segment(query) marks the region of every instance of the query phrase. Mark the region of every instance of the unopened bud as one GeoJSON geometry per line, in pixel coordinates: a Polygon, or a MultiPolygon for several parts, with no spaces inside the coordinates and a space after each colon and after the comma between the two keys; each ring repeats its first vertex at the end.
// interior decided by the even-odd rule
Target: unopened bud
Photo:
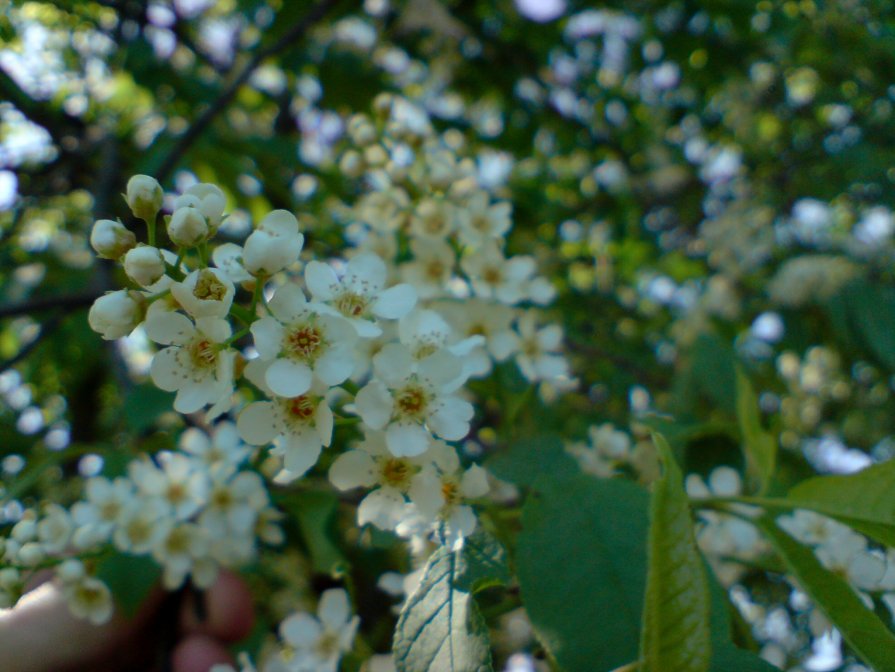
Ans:
{"type": "Polygon", "coordinates": [[[183,207],[175,210],[168,223],[167,228],[168,234],[171,240],[180,247],[191,248],[196,246],[205,240],[209,232],[208,224],[206,219],[196,207],[183,207]]]}
{"type": "Polygon", "coordinates": [[[124,269],[128,276],[141,286],[147,287],[158,281],[166,272],[164,260],[159,249],[151,246],[141,245],[127,252],[124,259],[124,269]]]}
{"type": "Polygon", "coordinates": [[[95,301],[88,314],[88,321],[91,328],[98,333],[106,340],[114,340],[128,335],[144,319],[144,299],[138,292],[123,290],[107,293],[95,301]]]}
{"type": "Polygon", "coordinates": [[[117,260],[136,245],[136,236],[119,222],[106,219],[96,220],[91,233],[90,242],[100,258],[117,260]]]}
{"type": "Polygon", "coordinates": [[[135,175],[127,182],[126,199],[129,206],[135,216],[148,222],[153,221],[161,208],[163,200],[163,192],[160,184],[154,178],[144,175],[135,175]]]}

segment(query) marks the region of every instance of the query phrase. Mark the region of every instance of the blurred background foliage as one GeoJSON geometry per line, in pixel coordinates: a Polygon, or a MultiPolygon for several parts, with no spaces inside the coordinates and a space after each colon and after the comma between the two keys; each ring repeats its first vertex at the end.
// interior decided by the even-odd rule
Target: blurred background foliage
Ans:
{"type": "MultiPolygon", "coordinates": [[[[125,284],[109,263],[94,259],[86,242],[94,219],[131,217],[120,194],[133,173],[154,174],[170,192],[204,180],[227,189],[233,236],[272,207],[301,213],[311,249],[337,255],[347,226],[346,207],[358,189],[338,164],[345,122],[354,112],[367,112],[380,92],[400,93],[427,110],[440,129],[456,128],[479,153],[479,173],[514,203],[512,251],[535,254],[559,293],[551,313],[562,323],[577,383],[567,392],[541,388],[539,395],[510,367],[474,387],[481,401],[473,435],[497,475],[521,483],[520,464],[536,470],[545,456],[525,449],[518,439],[553,432],[567,441],[583,440],[592,425],[611,422],[642,442],[649,426],[665,432],[689,472],[705,474],[722,463],[740,467],[735,366],[752,380],[764,422],[783,446],[771,494],[810,474],[848,471],[895,454],[892,389],[895,360],[892,187],[895,176],[895,19],[887,3],[857,0],[560,2],[453,0],[294,1],[290,0],[124,0],[32,2],[0,0],[0,448],[7,494],[23,495],[40,482],[62,501],[76,485],[60,475],[112,470],[132,455],[169,446],[181,422],[169,413],[170,398],[145,383],[145,344],[108,345],[87,328],[86,309],[97,295],[125,284]],[[556,5],[559,17],[538,21],[538,9],[556,5]]],[[[299,518],[312,565],[331,568],[352,545],[347,538],[328,549],[306,535],[330,535],[299,518]]],[[[354,579],[371,591],[392,541],[377,539],[354,579]]],[[[336,499],[321,495],[301,509],[350,518],[336,499]]],[[[376,615],[362,614],[380,630],[369,640],[386,649],[390,631],[376,615]]],[[[806,655],[811,643],[804,639],[783,652],[784,663],[806,655]]]]}

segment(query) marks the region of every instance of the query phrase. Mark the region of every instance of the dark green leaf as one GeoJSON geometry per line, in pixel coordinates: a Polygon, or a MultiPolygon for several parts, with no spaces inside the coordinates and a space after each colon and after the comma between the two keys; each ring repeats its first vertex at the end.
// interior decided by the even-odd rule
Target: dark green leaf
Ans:
{"type": "Polygon", "coordinates": [[[161,568],[150,556],[139,556],[125,555],[118,552],[100,562],[96,571],[96,576],[108,586],[122,612],[127,616],[133,616],[142,604],[157,581],[161,574],[161,568]]]}
{"type": "Polygon", "coordinates": [[[394,638],[395,663],[399,672],[426,672],[433,670],[448,672],[483,672],[492,670],[489,636],[486,625],[473,599],[475,593],[490,586],[507,583],[510,577],[503,548],[492,538],[480,532],[465,540],[463,548],[457,552],[441,547],[429,558],[419,587],[408,599],[400,615],[394,638]]]}
{"type": "Polygon", "coordinates": [[[650,510],[647,587],[644,605],[641,644],[641,668],[646,672],[707,672],[711,658],[709,591],[702,558],[696,546],[691,515],[681,473],[666,441],[661,435],[654,434],[653,439],[663,463],[663,476],[654,484],[650,510]]]}
{"type": "Polygon", "coordinates": [[[485,465],[489,471],[499,478],[521,486],[531,486],[541,474],[550,474],[557,478],[570,476],[578,472],[578,467],[574,460],[565,450],[563,438],[550,434],[517,441],[506,449],[496,453],[488,459],[485,465]]]}
{"type": "Polygon", "coordinates": [[[335,575],[341,574],[348,565],[348,561],[334,542],[330,527],[339,501],[335,493],[308,491],[296,494],[289,502],[288,509],[296,518],[303,538],[308,548],[314,570],[318,572],[335,575]]]}
{"type": "Polygon", "coordinates": [[[516,551],[516,562],[523,601],[539,639],[563,669],[569,672],[606,672],[637,659],[646,576],[646,543],[648,523],[648,498],[644,490],[631,482],[622,480],[598,480],[585,474],[560,479],[546,477],[536,481],[523,510],[522,527],[516,551]]]}

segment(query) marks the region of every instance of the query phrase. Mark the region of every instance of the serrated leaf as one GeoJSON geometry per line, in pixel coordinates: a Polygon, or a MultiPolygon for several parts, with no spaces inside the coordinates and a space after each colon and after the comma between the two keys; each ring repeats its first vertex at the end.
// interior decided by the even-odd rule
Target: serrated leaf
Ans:
{"type": "Polygon", "coordinates": [[[711,662],[710,595],[702,557],[696,546],[691,513],[681,474],[667,443],[661,435],[654,434],[653,439],[663,463],[663,475],[653,486],[650,511],[647,587],[644,604],[641,643],[641,669],[645,672],[708,672],[711,662]]]}
{"type": "Polygon", "coordinates": [[[98,564],[95,575],[108,586],[116,600],[117,605],[126,616],[134,616],[161,575],[161,568],[150,556],[137,556],[121,554],[116,552],[98,564]]]}
{"type": "Polygon", "coordinates": [[[847,643],[858,656],[875,670],[895,670],[895,636],[873,612],[866,608],[859,597],[844,579],[823,567],[811,549],[799,543],[778,527],[770,516],[766,515],[754,521],[802,587],[840,632],[847,643]]]}
{"type": "Polygon", "coordinates": [[[648,497],[643,489],[629,481],[597,479],[582,473],[562,479],[546,477],[536,481],[523,509],[522,528],[518,538],[515,558],[522,599],[539,640],[565,672],[606,672],[627,664],[639,657],[638,643],[646,575],[646,542],[648,523],[648,497]]]}
{"type": "Polygon", "coordinates": [[[741,432],[748,474],[758,485],[758,493],[766,492],[775,471],[777,451],[777,440],[771,433],[764,430],[761,423],[761,415],[758,399],[747,376],[738,366],[736,372],[737,391],[736,408],[738,421],[741,432]]]}
{"type": "Polygon", "coordinates": [[[891,526],[895,524],[895,460],[880,463],[853,474],[816,477],[802,482],[790,490],[786,499],[794,505],[838,518],[854,519],[854,521],[891,526]]]}
{"type": "Polygon", "coordinates": [[[442,546],[430,557],[418,588],[408,599],[400,615],[394,637],[395,664],[399,672],[427,672],[432,669],[447,672],[488,672],[492,669],[489,637],[487,627],[473,599],[475,593],[487,587],[507,583],[510,578],[504,550],[498,542],[486,534],[480,532],[466,539],[462,549],[454,552],[442,546]]]}

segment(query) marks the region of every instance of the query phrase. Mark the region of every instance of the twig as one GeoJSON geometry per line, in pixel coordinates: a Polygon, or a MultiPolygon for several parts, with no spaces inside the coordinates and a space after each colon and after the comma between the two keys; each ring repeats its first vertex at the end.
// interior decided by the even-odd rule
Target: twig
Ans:
{"type": "Polygon", "coordinates": [[[36,336],[19,350],[15,355],[0,363],[0,373],[3,373],[24,359],[47,337],[56,330],[61,323],[63,316],[60,312],[51,317],[41,325],[40,330],[36,336]]]}
{"type": "Polygon", "coordinates": [[[249,61],[211,105],[205,109],[178,140],[155,173],[156,180],[164,182],[191,146],[202,134],[218,114],[230,104],[241,86],[247,82],[255,71],[265,60],[295,44],[318,21],[336,4],[338,0],[322,0],[278,40],[272,44],[255,52],[249,61]]]}
{"type": "Polygon", "coordinates": [[[103,292],[84,292],[86,293],[73,294],[38,298],[10,305],[0,306],[0,319],[37,313],[55,309],[59,309],[65,313],[91,305],[103,292]]]}

